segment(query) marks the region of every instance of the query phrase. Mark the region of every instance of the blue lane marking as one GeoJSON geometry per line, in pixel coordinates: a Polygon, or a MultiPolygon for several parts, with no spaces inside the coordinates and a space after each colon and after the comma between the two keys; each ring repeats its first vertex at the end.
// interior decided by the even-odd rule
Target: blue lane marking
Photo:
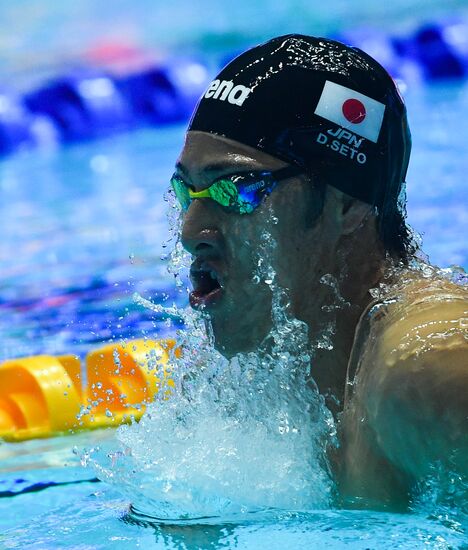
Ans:
{"type": "MultiPolygon", "coordinates": [[[[10,490],[0,491],[0,498],[8,498],[17,496],[22,495],[28,493],[33,493],[42,491],[51,487],[64,486],[68,485],[72,485],[84,483],[97,483],[101,481],[97,478],[91,478],[89,479],[84,479],[72,481],[59,482],[49,481],[34,483],[20,489],[14,490],[10,490]]],[[[21,479],[14,480],[14,485],[19,485],[23,484],[27,480],[21,479]]],[[[5,483],[0,481],[0,484],[5,483]]]]}

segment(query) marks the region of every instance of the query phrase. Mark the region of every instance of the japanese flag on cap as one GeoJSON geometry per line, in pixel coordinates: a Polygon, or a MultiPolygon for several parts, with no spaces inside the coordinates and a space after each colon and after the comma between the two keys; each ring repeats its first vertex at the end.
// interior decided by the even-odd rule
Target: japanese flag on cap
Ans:
{"type": "Polygon", "coordinates": [[[346,87],[327,80],[314,113],[320,116],[375,143],[377,142],[382,124],[385,109],[385,105],[365,95],[346,87]]]}

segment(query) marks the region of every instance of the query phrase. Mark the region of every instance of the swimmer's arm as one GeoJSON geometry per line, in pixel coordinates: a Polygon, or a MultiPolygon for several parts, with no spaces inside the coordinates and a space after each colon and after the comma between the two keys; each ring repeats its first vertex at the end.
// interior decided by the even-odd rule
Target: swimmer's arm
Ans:
{"type": "Polygon", "coordinates": [[[358,392],[366,422],[374,434],[376,443],[383,456],[409,477],[418,480],[431,473],[433,465],[439,464],[462,475],[468,475],[468,378],[467,345],[461,333],[441,339],[433,345],[428,345],[428,340],[423,338],[420,345],[412,346],[411,350],[396,352],[393,347],[391,361],[388,361],[389,349],[381,348],[372,365],[366,365],[358,392]]]}

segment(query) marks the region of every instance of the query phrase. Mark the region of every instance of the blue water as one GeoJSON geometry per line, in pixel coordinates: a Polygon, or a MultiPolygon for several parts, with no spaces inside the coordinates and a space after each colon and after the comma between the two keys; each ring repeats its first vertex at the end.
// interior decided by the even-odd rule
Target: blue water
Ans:
{"type": "Polygon", "coordinates": [[[467,539],[454,511],[449,509],[438,510],[434,515],[429,508],[410,514],[402,514],[354,510],[321,510],[291,513],[285,512],[267,520],[257,521],[253,518],[240,523],[210,523],[190,525],[137,525],[127,519],[128,503],[110,487],[92,480],[95,474],[81,467],[72,447],[101,443],[110,436],[103,431],[69,437],[4,445],[0,449],[2,472],[0,491],[18,491],[35,486],[36,491],[8,498],[0,498],[0,544],[2,548],[30,548],[36,550],[48,550],[63,548],[103,550],[107,549],[150,548],[216,549],[229,548],[254,550],[268,548],[272,550],[307,549],[393,549],[402,548],[410,550],[463,548],[467,539]],[[37,486],[37,481],[74,482],[41,490],[37,486]]]}
{"type": "Polygon", "coordinates": [[[140,335],[145,331],[154,331],[155,322],[163,332],[164,327],[155,316],[134,305],[131,296],[136,291],[157,301],[171,286],[161,261],[162,243],[167,237],[163,192],[166,187],[172,164],[182,140],[182,128],[172,128],[162,132],[148,130],[121,136],[94,144],[84,144],[44,154],[37,151],[7,159],[1,167],[3,237],[0,247],[2,285],[0,293],[1,329],[4,336],[0,351],[0,358],[41,352],[58,353],[66,350],[78,353],[87,350],[93,342],[140,335]]]}
{"type": "MultiPolygon", "coordinates": [[[[183,126],[160,130],[146,129],[92,143],[84,143],[53,150],[24,152],[0,162],[0,217],[2,224],[0,256],[0,359],[40,353],[85,353],[100,343],[144,336],[162,336],[172,331],[179,321],[144,309],[131,299],[135,291],[154,302],[186,304],[185,294],[174,291],[173,278],[166,273],[163,244],[168,237],[163,194],[183,139],[183,126]]],[[[411,514],[337,510],[325,510],[279,516],[268,521],[198,526],[141,527],[124,520],[129,504],[108,485],[89,481],[95,474],[79,465],[79,450],[111,436],[106,431],[49,440],[0,445],[0,494],[35,489],[20,496],[0,498],[0,546],[7,548],[236,548],[300,549],[305,548],[460,548],[467,544],[466,534],[458,523],[458,511],[427,506],[411,514]],[[36,484],[50,481],[59,485],[43,488],[36,484]]],[[[242,3],[231,14],[218,2],[205,1],[200,6],[179,2],[167,8],[143,2],[130,9],[130,1],[115,2],[115,20],[111,26],[105,17],[108,3],[83,1],[51,10],[49,2],[21,1],[0,8],[6,28],[0,46],[7,77],[15,77],[20,87],[60,65],[59,51],[66,57],[79,51],[83,44],[101,37],[112,39],[123,34],[146,46],[217,51],[278,32],[297,31],[321,32],[361,23],[407,29],[424,18],[429,5],[434,16],[462,7],[463,2],[429,3],[394,2],[385,7],[370,3],[349,4],[343,1],[311,8],[309,1],[273,6],[273,2],[242,3]],[[269,9],[272,15],[262,27],[258,23],[269,9]],[[30,67],[39,67],[36,75],[27,74],[30,67]]],[[[468,85],[454,82],[435,85],[408,85],[402,90],[407,102],[414,147],[408,178],[408,217],[412,226],[424,236],[424,250],[434,264],[468,266],[466,185],[468,169],[468,127],[464,122],[468,108],[468,85]]]]}

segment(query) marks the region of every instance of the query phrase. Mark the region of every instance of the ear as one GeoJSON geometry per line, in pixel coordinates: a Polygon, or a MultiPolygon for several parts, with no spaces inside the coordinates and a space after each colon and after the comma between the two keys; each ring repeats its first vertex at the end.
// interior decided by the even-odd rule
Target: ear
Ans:
{"type": "Polygon", "coordinates": [[[357,229],[363,225],[374,209],[373,206],[357,199],[351,197],[343,193],[342,212],[342,235],[350,235],[357,229]]]}
{"type": "Polygon", "coordinates": [[[327,199],[330,211],[332,214],[342,235],[350,235],[363,224],[374,210],[373,206],[356,199],[345,193],[331,186],[327,186],[327,199]]]}

